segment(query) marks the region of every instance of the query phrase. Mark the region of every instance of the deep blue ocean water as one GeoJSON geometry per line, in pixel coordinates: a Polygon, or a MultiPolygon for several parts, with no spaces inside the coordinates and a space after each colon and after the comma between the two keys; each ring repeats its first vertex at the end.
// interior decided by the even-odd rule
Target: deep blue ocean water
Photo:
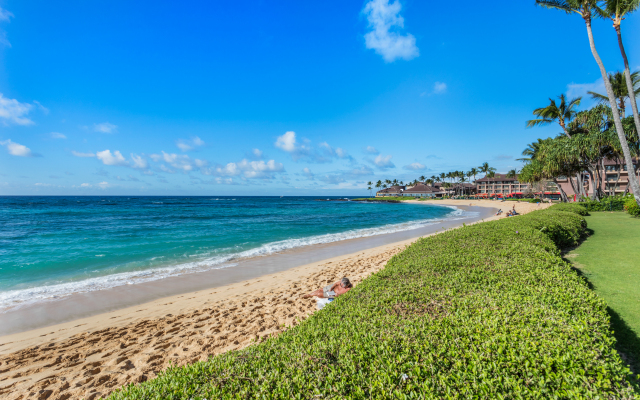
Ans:
{"type": "Polygon", "coordinates": [[[418,228],[442,219],[456,218],[462,212],[451,208],[425,205],[322,201],[308,197],[0,197],[0,310],[51,298],[59,298],[74,292],[84,292],[159,279],[186,273],[211,269],[233,267],[234,261],[299,247],[418,228]]]}

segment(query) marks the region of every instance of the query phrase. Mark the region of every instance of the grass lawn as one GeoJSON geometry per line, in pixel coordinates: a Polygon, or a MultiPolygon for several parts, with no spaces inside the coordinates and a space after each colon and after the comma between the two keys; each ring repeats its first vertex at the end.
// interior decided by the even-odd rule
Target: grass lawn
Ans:
{"type": "Polygon", "coordinates": [[[636,373],[640,373],[640,302],[640,219],[632,217],[625,213],[593,212],[586,218],[591,235],[577,248],[565,255],[584,275],[597,293],[607,302],[613,330],[618,341],[618,350],[631,359],[628,359],[636,373]]]}

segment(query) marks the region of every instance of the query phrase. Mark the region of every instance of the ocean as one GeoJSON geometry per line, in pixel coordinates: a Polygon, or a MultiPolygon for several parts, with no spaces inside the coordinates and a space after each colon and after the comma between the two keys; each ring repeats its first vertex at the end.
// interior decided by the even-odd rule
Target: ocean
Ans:
{"type": "Polygon", "coordinates": [[[450,207],[420,204],[386,204],[349,201],[323,201],[326,197],[175,197],[0,197],[0,313],[38,302],[63,298],[74,293],[89,292],[162,279],[183,274],[222,268],[233,268],[239,260],[262,256],[302,247],[416,229],[443,221],[467,217],[463,211],[450,207]]]}

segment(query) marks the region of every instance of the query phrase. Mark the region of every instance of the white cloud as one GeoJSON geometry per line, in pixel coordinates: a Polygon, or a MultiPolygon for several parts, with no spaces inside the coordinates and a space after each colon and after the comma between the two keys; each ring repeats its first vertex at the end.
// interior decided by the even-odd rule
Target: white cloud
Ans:
{"type": "Polygon", "coordinates": [[[0,119],[2,119],[4,125],[14,124],[19,125],[30,125],[35,123],[26,116],[32,108],[32,105],[25,103],[21,103],[15,99],[11,99],[4,97],[0,92],[0,119]]]}
{"type": "Polygon", "coordinates": [[[106,133],[108,134],[113,133],[117,130],[117,126],[108,122],[98,124],[94,124],[94,131],[102,133],[106,133]]]}
{"type": "Polygon", "coordinates": [[[132,153],[131,156],[131,166],[136,169],[146,169],[148,168],[148,164],[147,160],[142,157],[132,153]]]}
{"type": "Polygon", "coordinates": [[[188,151],[193,150],[198,147],[201,147],[205,145],[205,143],[203,140],[196,136],[188,140],[182,139],[180,139],[176,141],[176,145],[180,150],[184,152],[188,151]]]}
{"type": "MultiPolygon", "coordinates": [[[[11,17],[15,16],[10,12],[0,7],[0,22],[9,22],[11,17]]],[[[6,32],[4,31],[0,31],[0,44],[2,44],[8,47],[11,47],[11,44],[6,37],[6,32]]]]}
{"type": "Polygon", "coordinates": [[[63,134],[58,132],[51,132],[50,134],[51,138],[56,139],[65,139],[67,138],[66,135],[63,134]]]}
{"type": "Polygon", "coordinates": [[[276,173],[284,172],[284,167],[282,163],[278,163],[273,160],[266,161],[249,161],[245,159],[237,163],[228,163],[227,165],[219,167],[212,171],[208,171],[204,170],[203,173],[229,177],[238,176],[242,176],[248,179],[260,178],[261,179],[272,179],[276,173]]]}
{"type": "Polygon", "coordinates": [[[260,150],[256,148],[255,147],[252,151],[253,155],[257,158],[259,159],[263,157],[263,152],[260,150]]]}
{"type": "Polygon", "coordinates": [[[371,31],[364,35],[366,47],[374,50],[377,54],[381,55],[386,62],[392,62],[399,58],[409,60],[419,56],[419,50],[416,45],[416,41],[414,36],[408,33],[403,34],[404,20],[400,14],[401,8],[401,4],[396,0],[390,3],[389,0],[370,0],[364,7],[363,12],[367,17],[371,31]]]}
{"type": "Polygon", "coordinates": [[[396,166],[391,162],[392,155],[387,156],[378,155],[373,162],[376,166],[382,169],[386,169],[393,168],[396,166]]]}
{"type": "Polygon", "coordinates": [[[586,92],[590,91],[598,93],[606,93],[606,91],[603,80],[601,77],[592,83],[585,83],[581,84],[573,83],[567,85],[567,98],[572,99],[578,97],[582,97],[586,98],[591,96],[586,92]]]}
{"type": "Polygon", "coordinates": [[[0,145],[5,146],[10,154],[15,156],[26,157],[33,157],[34,155],[29,148],[23,145],[14,142],[9,139],[4,141],[0,141],[0,145]]]}
{"type": "Polygon", "coordinates": [[[49,187],[54,186],[54,185],[46,183],[36,183],[33,185],[41,187],[49,187]]]}
{"type": "Polygon", "coordinates": [[[412,163],[403,167],[404,169],[414,171],[422,171],[426,169],[426,166],[418,162],[414,162],[416,163],[412,163]]]}
{"type": "MultiPolygon", "coordinates": [[[[169,164],[174,168],[182,170],[186,172],[193,170],[193,166],[190,157],[187,155],[181,155],[173,153],[167,153],[163,151],[161,155],[157,154],[151,154],[150,157],[156,162],[164,161],[169,164]]],[[[173,173],[173,171],[163,165],[159,168],[166,172],[173,173]]]]}
{"type": "Polygon", "coordinates": [[[83,183],[79,186],[83,188],[92,187],[92,185],[88,183],[83,183]]]}
{"type": "Polygon", "coordinates": [[[112,153],[109,149],[96,153],[96,157],[102,161],[104,165],[110,165],[117,166],[115,165],[124,166],[129,166],[125,159],[119,151],[115,151],[112,153]]]}
{"type": "Polygon", "coordinates": [[[77,157],[86,158],[91,157],[95,157],[95,154],[93,153],[85,153],[74,151],[72,151],[72,154],[77,157]]]}
{"type": "Polygon", "coordinates": [[[10,19],[10,18],[14,16],[12,13],[0,7],[0,21],[7,21],[7,23],[10,19]]]}
{"type": "Polygon", "coordinates": [[[205,167],[209,164],[208,163],[206,160],[195,159],[194,162],[196,166],[200,168],[205,167]]]}
{"type": "Polygon", "coordinates": [[[49,113],[49,109],[42,105],[39,101],[35,100],[32,102],[37,105],[40,110],[46,115],[50,114],[49,113]]]}
{"type": "Polygon", "coordinates": [[[292,131],[288,131],[283,135],[278,137],[276,141],[275,146],[287,152],[294,152],[296,149],[296,134],[292,131]]]}
{"type": "Polygon", "coordinates": [[[371,146],[368,146],[364,149],[365,153],[377,155],[379,154],[379,152],[375,147],[371,146]]]}
{"type": "Polygon", "coordinates": [[[447,84],[443,82],[435,82],[433,90],[434,95],[435,94],[441,94],[446,92],[447,90],[447,84]]]}
{"type": "Polygon", "coordinates": [[[109,187],[109,183],[105,181],[101,182],[97,185],[102,189],[107,189],[105,188],[109,187]]]}
{"type": "Polygon", "coordinates": [[[348,154],[344,149],[340,148],[333,148],[326,142],[324,142],[319,145],[323,150],[328,157],[336,157],[340,159],[348,159],[352,160],[352,157],[348,155],[348,154]]]}
{"type": "Polygon", "coordinates": [[[311,179],[315,178],[314,177],[314,175],[308,167],[304,167],[306,168],[303,168],[303,172],[302,174],[308,178],[311,179]]]}

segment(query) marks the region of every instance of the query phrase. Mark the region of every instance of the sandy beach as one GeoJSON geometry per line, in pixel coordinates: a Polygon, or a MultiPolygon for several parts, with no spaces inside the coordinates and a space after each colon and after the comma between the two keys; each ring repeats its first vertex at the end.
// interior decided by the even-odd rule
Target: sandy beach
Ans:
{"type": "MultiPolygon", "coordinates": [[[[356,284],[371,274],[383,268],[389,259],[417,239],[414,238],[316,262],[233,284],[158,299],[142,304],[42,328],[0,337],[0,398],[15,399],[33,398],[59,400],[74,398],[97,399],[124,385],[151,379],[170,365],[183,365],[206,359],[210,356],[252,344],[295,325],[316,310],[316,300],[302,299],[302,295],[346,276],[356,284]]],[[[510,209],[514,206],[521,215],[550,205],[482,200],[442,200],[415,203],[426,204],[510,209]]],[[[488,219],[503,218],[494,216],[488,219]]]]}

